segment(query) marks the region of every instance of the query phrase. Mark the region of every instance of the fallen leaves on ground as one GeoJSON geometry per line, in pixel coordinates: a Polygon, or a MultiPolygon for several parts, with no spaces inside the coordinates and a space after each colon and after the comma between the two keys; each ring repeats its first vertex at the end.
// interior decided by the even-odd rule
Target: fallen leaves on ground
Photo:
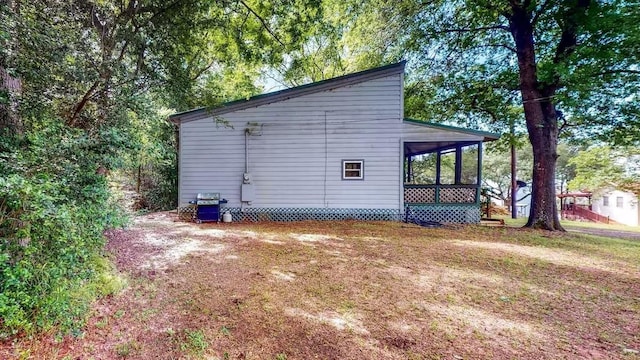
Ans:
{"type": "Polygon", "coordinates": [[[119,294],[97,301],[82,337],[57,339],[46,335],[34,340],[23,339],[3,347],[6,354],[17,358],[148,359],[483,359],[636,358],[640,343],[640,242],[517,229],[470,226],[426,228],[395,222],[327,222],[196,224],[180,222],[172,213],[157,213],[139,217],[130,229],[108,231],[108,250],[121,273],[129,279],[129,287],[119,294]]]}

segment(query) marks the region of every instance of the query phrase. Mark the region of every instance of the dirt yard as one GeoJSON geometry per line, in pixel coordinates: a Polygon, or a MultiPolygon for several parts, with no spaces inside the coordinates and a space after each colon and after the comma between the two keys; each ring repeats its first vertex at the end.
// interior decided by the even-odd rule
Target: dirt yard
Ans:
{"type": "Polygon", "coordinates": [[[196,224],[179,222],[172,213],[159,213],[138,217],[131,228],[108,232],[108,249],[129,286],[118,295],[98,300],[82,337],[58,339],[21,340],[12,350],[16,358],[97,359],[438,359],[637,359],[640,348],[640,241],[596,238],[577,234],[555,234],[504,228],[465,227],[430,229],[399,223],[353,222],[320,222],[233,224],[196,224]]]}

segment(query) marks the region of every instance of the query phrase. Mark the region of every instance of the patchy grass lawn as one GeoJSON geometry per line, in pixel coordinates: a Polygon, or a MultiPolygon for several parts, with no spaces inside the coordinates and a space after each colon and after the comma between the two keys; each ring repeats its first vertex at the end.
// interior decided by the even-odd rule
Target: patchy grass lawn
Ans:
{"type": "Polygon", "coordinates": [[[592,228],[608,230],[617,231],[622,231],[640,233],[640,226],[630,226],[622,224],[606,224],[593,222],[583,221],[579,221],[561,220],[562,224],[570,227],[583,228],[592,228]]]}
{"type": "Polygon", "coordinates": [[[0,353],[13,358],[122,359],[529,359],[636,359],[640,348],[640,242],[572,234],[559,234],[508,228],[456,227],[431,229],[393,222],[317,222],[234,224],[194,224],[177,222],[173,214],[159,213],[139,217],[132,228],[110,232],[108,250],[130,285],[121,294],[97,301],[83,336],[72,338],[21,339],[0,349],[0,353]]]}
{"type": "MultiPolygon", "coordinates": [[[[635,233],[640,233],[640,226],[630,226],[622,224],[608,224],[585,221],[577,221],[561,219],[561,224],[568,229],[580,228],[589,229],[596,229],[610,231],[621,231],[635,233]]],[[[527,217],[520,217],[516,219],[512,219],[510,215],[496,215],[492,218],[503,219],[508,226],[521,227],[525,225],[528,219],[527,217]]]]}

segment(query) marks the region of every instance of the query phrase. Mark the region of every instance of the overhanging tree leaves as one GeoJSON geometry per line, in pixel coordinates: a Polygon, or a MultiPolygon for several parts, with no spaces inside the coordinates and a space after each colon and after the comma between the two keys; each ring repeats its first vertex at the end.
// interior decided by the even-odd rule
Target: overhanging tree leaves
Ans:
{"type": "MultiPolygon", "coordinates": [[[[511,197],[511,161],[509,151],[504,149],[499,142],[494,142],[489,144],[483,157],[483,173],[482,186],[486,191],[488,196],[504,201],[504,205],[509,205],[509,200],[511,197]]],[[[517,180],[530,184],[531,182],[531,174],[532,154],[530,146],[525,146],[517,152],[517,162],[519,166],[517,170],[517,180]]],[[[520,202],[531,195],[527,194],[516,198],[516,202],[520,202]]]]}
{"type": "Polygon", "coordinates": [[[638,178],[640,174],[640,151],[636,148],[621,148],[613,149],[607,146],[595,146],[588,149],[578,152],[567,162],[575,168],[575,176],[569,183],[570,189],[574,191],[590,191],[599,195],[608,189],[614,188],[619,190],[628,191],[639,195],[640,182],[638,178]]]}
{"type": "MultiPolygon", "coordinates": [[[[517,121],[516,128],[526,128],[534,153],[531,213],[526,226],[551,230],[562,230],[557,214],[555,196],[555,170],[559,135],[574,138],[599,138],[616,143],[637,143],[640,138],[640,124],[638,94],[640,83],[640,5],[638,1],[552,0],[514,0],[492,1],[485,0],[427,1],[406,0],[390,3],[379,0],[371,0],[362,5],[360,13],[373,14],[381,22],[375,27],[382,31],[388,23],[396,30],[394,46],[384,48],[389,55],[404,51],[411,62],[412,72],[420,74],[412,79],[426,98],[407,98],[414,109],[424,106],[422,114],[433,114],[448,121],[470,123],[480,122],[505,129],[511,121],[517,121]],[[518,114],[512,111],[516,108],[522,109],[518,114]]],[[[382,47],[388,38],[376,36],[367,39],[368,48],[382,47]]]]}
{"type": "Polygon", "coordinates": [[[174,132],[159,108],[174,106],[179,109],[208,105],[255,93],[253,77],[262,65],[283,60],[281,55],[301,38],[295,26],[304,28],[299,15],[303,13],[313,18],[313,0],[288,1],[224,0],[215,1],[201,0],[168,1],[160,0],[46,0],[22,1],[0,0],[0,195],[0,339],[25,331],[44,329],[58,324],[64,331],[76,326],[83,308],[95,294],[82,288],[99,277],[104,229],[121,223],[112,205],[105,172],[153,161],[156,173],[165,175],[159,187],[164,193],[150,195],[161,201],[170,192],[175,169],[174,132]],[[6,74],[17,80],[22,90],[7,95],[6,74]],[[14,103],[17,117],[5,117],[14,103]],[[154,153],[144,159],[137,155],[146,151],[154,153]],[[3,131],[10,128],[23,131],[3,131]]]}

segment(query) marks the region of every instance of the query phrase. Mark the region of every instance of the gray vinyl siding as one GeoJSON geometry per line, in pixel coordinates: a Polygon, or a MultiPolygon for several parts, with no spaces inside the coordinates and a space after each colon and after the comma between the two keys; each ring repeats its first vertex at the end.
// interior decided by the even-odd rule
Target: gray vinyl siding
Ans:
{"type": "Polygon", "coordinates": [[[291,207],[370,208],[398,209],[400,205],[401,184],[399,139],[402,134],[402,75],[397,74],[333,90],[307,95],[221,115],[233,128],[215,124],[212,118],[183,122],[180,129],[180,204],[194,199],[198,192],[215,191],[228,200],[230,207],[240,207],[240,189],[245,159],[244,131],[248,123],[262,124],[261,136],[249,136],[249,165],[256,193],[251,208],[291,207]],[[342,180],[342,160],[364,160],[364,180],[342,180]]]}
{"type": "Polygon", "coordinates": [[[184,204],[191,200],[195,199],[197,193],[211,191],[220,192],[221,196],[230,200],[235,199],[238,204],[240,193],[240,182],[244,167],[244,128],[238,128],[216,127],[212,119],[203,120],[181,125],[180,134],[179,192],[180,204],[184,204]]]}

